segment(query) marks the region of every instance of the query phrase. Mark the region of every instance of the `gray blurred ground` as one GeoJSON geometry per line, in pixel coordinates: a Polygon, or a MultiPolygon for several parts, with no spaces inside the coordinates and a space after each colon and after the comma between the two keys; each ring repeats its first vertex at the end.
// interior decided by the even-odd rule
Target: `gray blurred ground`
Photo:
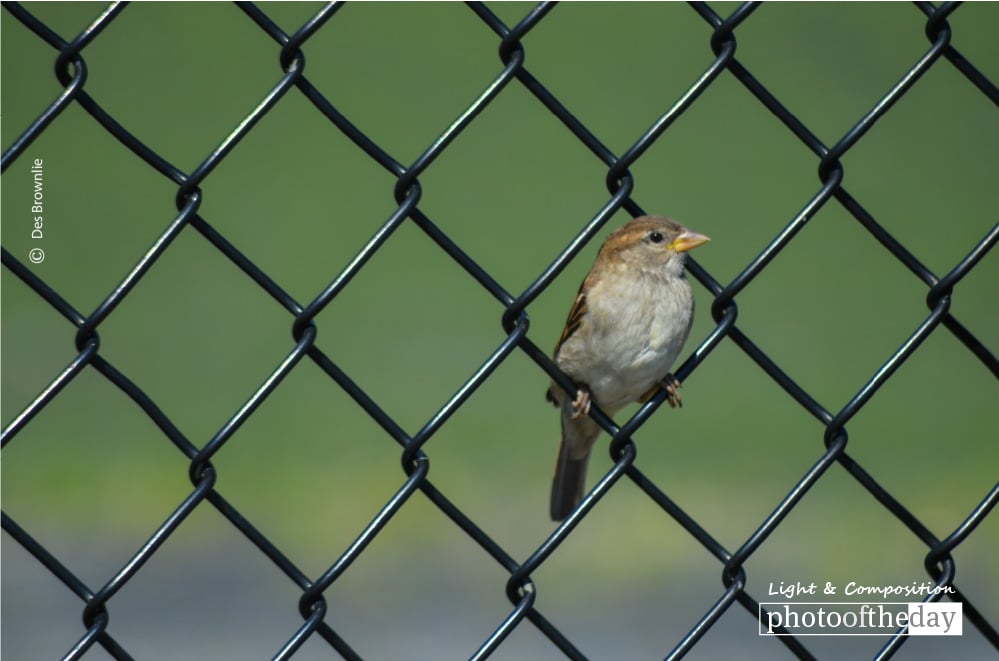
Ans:
{"type": "MultiPolygon", "coordinates": [[[[229,542],[183,557],[165,549],[112,601],[110,631],[134,658],[167,661],[198,659],[269,659],[297,629],[296,590],[252,548],[229,542]]],[[[366,659],[444,660],[468,658],[507,614],[501,580],[488,592],[464,582],[442,563],[412,568],[396,567],[367,587],[353,582],[330,591],[327,622],[366,659]]],[[[678,581],[625,594],[607,594],[589,601],[572,603],[547,598],[540,584],[538,607],[592,659],[655,659],[664,657],[700,616],[701,596],[721,594],[716,585],[692,585],[678,581]]],[[[5,539],[2,561],[3,592],[2,655],[8,661],[58,659],[82,636],[82,604],[22,550],[5,539]]],[[[755,620],[736,604],[686,659],[793,659],[779,642],[754,635],[755,620]]],[[[995,651],[966,621],[962,638],[911,638],[894,659],[930,661],[947,657],[971,660],[995,658],[995,651]]],[[[505,660],[542,661],[565,657],[529,623],[523,622],[492,658],[505,660]]],[[[885,641],[882,637],[810,637],[802,640],[821,659],[870,659],[885,641]]],[[[294,658],[309,660],[340,658],[325,642],[314,636],[294,658]]],[[[76,568],[85,576],[105,563],[96,558],[79,558],[76,568]]],[[[85,659],[111,658],[96,645],[85,659]]]]}

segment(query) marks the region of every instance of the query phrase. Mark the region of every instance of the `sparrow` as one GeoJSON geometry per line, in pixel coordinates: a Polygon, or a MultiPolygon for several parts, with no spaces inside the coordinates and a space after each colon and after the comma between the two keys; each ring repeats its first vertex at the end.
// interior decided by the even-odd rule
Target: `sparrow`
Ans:
{"type": "Polygon", "coordinates": [[[553,355],[555,363],[577,385],[577,392],[569,394],[553,380],[545,396],[561,410],[561,439],[551,494],[550,515],[554,521],[564,520],[583,499],[588,459],[601,428],[588,414],[593,403],[610,416],[632,402],[646,402],[661,388],[665,389],[670,407],[681,406],[680,383],[669,371],[685,343],[694,317],[694,298],[684,272],[686,252],[710,240],[667,217],[644,216],[632,220],[609,235],[578,292],[553,355]]]}

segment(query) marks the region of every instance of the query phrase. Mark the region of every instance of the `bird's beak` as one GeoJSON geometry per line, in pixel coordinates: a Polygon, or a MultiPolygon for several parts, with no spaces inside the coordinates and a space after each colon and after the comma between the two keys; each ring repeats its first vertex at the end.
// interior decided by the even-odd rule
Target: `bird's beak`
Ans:
{"type": "Polygon", "coordinates": [[[711,240],[708,236],[686,229],[667,247],[678,252],[685,252],[697,247],[711,240]]]}

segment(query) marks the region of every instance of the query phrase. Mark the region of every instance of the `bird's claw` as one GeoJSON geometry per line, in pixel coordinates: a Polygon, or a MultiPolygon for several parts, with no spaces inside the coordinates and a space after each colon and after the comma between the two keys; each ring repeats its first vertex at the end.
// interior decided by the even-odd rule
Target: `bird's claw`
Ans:
{"type": "Polygon", "coordinates": [[[589,413],[591,402],[591,397],[589,391],[583,388],[577,390],[576,396],[572,403],[573,412],[571,418],[576,419],[589,413]]]}
{"type": "Polygon", "coordinates": [[[666,400],[671,408],[682,407],[682,399],[678,391],[682,384],[672,373],[668,373],[663,379],[660,384],[667,394],[666,400]]]}

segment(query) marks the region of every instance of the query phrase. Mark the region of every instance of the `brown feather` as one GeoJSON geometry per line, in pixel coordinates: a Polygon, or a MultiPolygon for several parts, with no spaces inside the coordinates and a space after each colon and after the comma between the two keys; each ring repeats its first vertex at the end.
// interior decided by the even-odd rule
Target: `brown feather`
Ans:
{"type": "Polygon", "coordinates": [[[582,284],[567,318],[566,324],[553,352],[553,358],[557,356],[562,345],[580,326],[587,311],[586,291],[589,278],[582,283],[582,284]]]}
{"type": "MultiPolygon", "coordinates": [[[[592,276],[588,276],[581,284],[579,290],[569,313],[565,326],[553,352],[553,359],[557,360],[558,354],[563,344],[580,326],[583,318],[587,312],[586,291],[592,276]]],[[[546,392],[546,400],[557,406],[558,402],[550,387],[546,392]]]]}

